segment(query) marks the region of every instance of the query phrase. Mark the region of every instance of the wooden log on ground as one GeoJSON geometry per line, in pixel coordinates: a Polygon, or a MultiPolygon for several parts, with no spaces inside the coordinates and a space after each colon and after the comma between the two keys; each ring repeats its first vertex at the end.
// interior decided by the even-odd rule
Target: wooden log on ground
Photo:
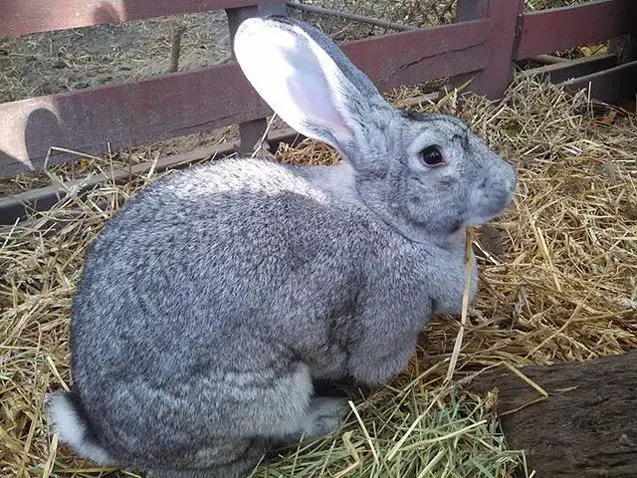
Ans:
{"type": "Polygon", "coordinates": [[[468,388],[483,395],[497,387],[498,391],[497,409],[509,448],[526,450],[529,471],[535,470],[537,477],[564,478],[568,477],[587,478],[599,477],[626,478],[637,478],[637,350],[623,355],[603,358],[584,363],[564,363],[546,367],[530,366],[519,371],[549,394],[545,397],[519,376],[506,369],[497,369],[478,376],[468,388]]]}

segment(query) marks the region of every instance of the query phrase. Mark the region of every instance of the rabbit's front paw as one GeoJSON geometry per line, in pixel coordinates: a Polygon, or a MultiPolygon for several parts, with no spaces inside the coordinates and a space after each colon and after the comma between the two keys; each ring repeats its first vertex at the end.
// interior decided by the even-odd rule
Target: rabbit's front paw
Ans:
{"type": "Polygon", "coordinates": [[[310,403],[308,411],[302,425],[302,431],[305,436],[309,438],[318,437],[329,435],[336,431],[338,427],[347,414],[348,409],[347,400],[342,398],[326,397],[319,397],[313,399],[310,403]]]}

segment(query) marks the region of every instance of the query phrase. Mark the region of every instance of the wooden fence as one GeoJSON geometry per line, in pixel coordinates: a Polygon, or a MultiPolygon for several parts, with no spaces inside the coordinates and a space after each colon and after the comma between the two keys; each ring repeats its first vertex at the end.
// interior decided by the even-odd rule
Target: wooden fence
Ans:
{"type": "MultiPolygon", "coordinates": [[[[115,149],[240,123],[241,151],[249,150],[263,133],[268,109],[245,79],[234,62],[153,78],[0,104],[0,179],[43,167],[47,157],[49,165],[78,158],[50,148],[64,148],[89,154],[104,152],[107,145],[115,149]]],[[[343,50],[383,90],[401,85],[414,84],[445,77],[473,75],[473,90],[492,98],[498,98],[507,87],[516,61],[637,32],[637,0],[600,0],[574,6],[535,12],[524,12],[524,0],[458,0],[457,21],[453,24],[386,35],[346,43],[343,50]]],[[[241,21],[250,16],[284,11],[285,3],[278,0],[57,0],[4,0],[0,20],[0,36],[17,36],[33,33],[220,9],[227,10],[231,36],[241,21]]],[[[568,62],[544,68],[550,79],[563,81],[575,77],[574,85],[591,88],[592,94],[609,101],[636,92],[637,62],[618,64],[616,57],[606,57],[568,62]]]]}

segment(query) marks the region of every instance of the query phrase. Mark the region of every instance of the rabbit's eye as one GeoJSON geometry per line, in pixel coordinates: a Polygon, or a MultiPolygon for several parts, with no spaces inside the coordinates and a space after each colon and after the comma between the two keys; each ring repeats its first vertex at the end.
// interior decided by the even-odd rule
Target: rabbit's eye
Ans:
{"type": "Polygon", "coordinates": [[[432,166],[440,164],[444,161],[443,155],[439,147],[439,146],[434,145],[426,148],[421,152],[422,160],[428,165],[432,166]]]}

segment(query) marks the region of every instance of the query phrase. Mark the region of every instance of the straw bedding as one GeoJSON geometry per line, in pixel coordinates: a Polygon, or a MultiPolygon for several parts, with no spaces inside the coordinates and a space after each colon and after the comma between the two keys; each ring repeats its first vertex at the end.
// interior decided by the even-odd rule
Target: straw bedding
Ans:
{"type": "MultiPolygon", "coordinates": [[[[525,460],[522,452],[507,449],[492,409],[497,395],[473,396],[461,385],[487,367],[588,360],[637,348],[637,133],[635,113],[589,104],[584,94],[571,97],[558,88],[519,77],[503,101],[492,103],[475,96],[450,94],[437,104],[421,104],[416,110],[453,112],[469,122],[494,148],[517,165],[519,184],[514,205],[490,227],[477,231],[474,249],[479,258],[481,280],[478,298],[468,311],[466,327],[452,383],[444,382],[461,319],[449,316],[433,320],[421,336],[420,349],[405,372],[385,387],[354,399],[348,421],[334,438],[302,444],[265,463],[253,476],[448,477],[472,476],[504,477],[525,460]]],[[[73,291],[81,270],[85,249],[119,205],[158,175],[150,174],[122,185],[105,184],[81,198],[72,194],[48,212],[35,216],[24,226],[3,229],[0,234],[0,474],[4,476],[61,476],[66,477],[137,476],[133,473],[97,468],[74,457],[49,434],[41,406],[46,391],[68,385],[68,321],[73,291]]],[[[306,140],[296,148],[282,147],[276,158],[288,162],[323,164],[337,162],[335,153],[321,144],[306,140]]],[[[419,92],[406,88],[391,93],[390,100],[400,104],[419,92]]],[[[91,159],[92,169],[110,170],[114,158],[91,159]]]]}

